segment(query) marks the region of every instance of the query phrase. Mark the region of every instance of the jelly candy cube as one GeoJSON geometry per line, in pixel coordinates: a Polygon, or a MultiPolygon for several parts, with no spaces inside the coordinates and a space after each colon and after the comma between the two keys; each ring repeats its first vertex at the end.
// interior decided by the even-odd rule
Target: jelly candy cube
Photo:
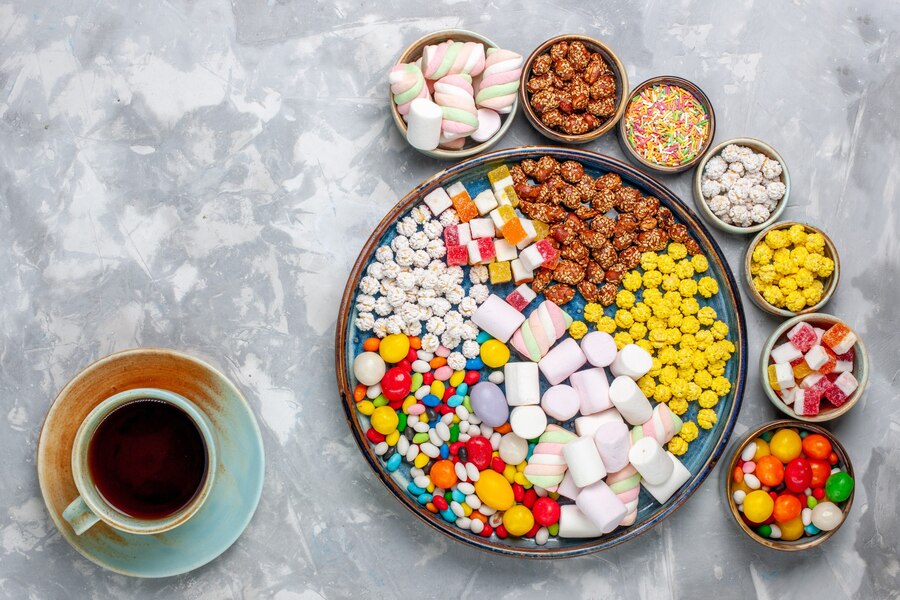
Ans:
{"type": "Polygon", "coordinates": [[[809,367],[815,371],[817,371],[827,363],[829,358],[823,346],[819,345],[814,345],[805,355],[805,360],[809,367]]]}
{"type": "Polygon", "coordinates": [[[478,238],[480,239],[474,240],[478,245],[479,254],[483,263],[492,262],[496,256],[496,252],[493,238],[478,238]]]}
{"type": "Polygon", "coordinates": [[[768,379],[771,388],[777,392],[781,390],[781,388],[778,384],[778,380],[776,370],[776,364],[769,364],[767,369],[768,379]]]}
{"type": "Polygon", "coordinates": [[[817,336],[812,326],[806,322],[800,322],[787,333],[787,337],[792,344],[799,350],[804,353],[814,346],[817,342],[817,336]]]}
{"type": "Polygon", "coordinates": [[[503,192],[506,199],[512,207],[517,207],[519,204],[519,199],[517,194],[511,182],[511,177],[510,180],[510,185],[508,185],[503,188],[503,192]]]}
{"type": "Polygon", "coordinates": [[[445,246],[449,247],[454,246],[466,246],[471,239],[471,232],[469,224],[465,223],[445,227],[444,232],[444,236],[445,246]]]}
{"type": "Polygon", "coordinates": [[[496,259],[499,261],[510,261],[518,257],[516,247],[504,239],[496,239],[494,242],[496,254],[496,259]]]}
{"type": "Polygon", "coordinates": [[[520,241],[516,246],[520,249],[525,248],[536,240],[537,233],[532,221],[528,219],[521,218],[519,220],[522,227],[525,232],[525,238],[520,241]]]}
{"type": "Polygon", "coordinates": [[[467,246],[447,246],[447,266],[462,266],[468,264],[469,255],[467,246]]]}
{"type": "Polygon", "coordinates": [[[473,201],[478,209],[480,215],[486,215],[498,207],[498,202],[494,194],[490,189],[487,189],[476,195],[473,201]]]}
{"type": "Polygon", "coordinates": [[[800,382],[799,387],[802,389],[807,389],[817,384],[824,376],[816,372],[813,372],[802,380],[800,382]]]}
{"type": "Polygon", "coordinates": [[[484,238],[488,237],[493,239],[495,231],[493,222],[488,218],[474,218],[468,224],[471,231],[471,235],[473,239],[484,238]]]}
{"type": "Polygon", "coordinates": [[[823,390],[817,387],[805,390],[801,393],[796,393],[795,398],[794,410],[798,415],[807,416],[813,416],[819,413],[820,406],[823,390]]]}
{"type": "Polygon", "coordinates": [[[795,380],[801,380],[805,378],[809,374],[813,373],[813,371],[806,362],[804,358],[791,362],[795,380]]]}
{"type": "Polygon", "coordinates": [[[541,221],[532,220],[532,224],[535,230],[535,241],[541,240],[545,238],[549,235],[550,229],[549,225],[541,221]]]}
{"type": "Polygon", "coordinates": [[[512,278],[510,262],[503,261],[501,262],[494,262],[489,265],[488,270],[489,268],[490,281],[492,285],[509,282],[512,278]]]}
{"type": "Polygon", "coordinates": [[[825,363],[819,369],[820,374],[828,374],[833,372],[836,366],[837,360],[837,356],[828,346],[824,347],[827,357],[828,357],[825,363]]]}
{"type": "Polygon", "coordinates": [[[823,334],[822,343],[828,346],[838,355],[843,354],[849,351],[857,341],[857,337],[852,330],[842,323],[836,323],[823,334]]]}
{"type": "Polygon", "coordinates": [[[786,342],[778,346],[774,347],[770,354],[772,361],[778,363],[787,362],[789,363],[803,356],[800,350],[796,348],[791,342],[786,342]]]}
{"type": "Polygon", "coordinates": [[[522,223],[517,217],[504,223],[500,230],[503,237],[507,242],[515,246],[519,244],[527,238],[527,234],[522,225],[522,223]]]}
{"type": "Polygon", "coordinates": [[[514,282],[518,285],[530,283],[533,279],[533,270],[526,268],[520,258],[517,258],[511,261],[511,265],[514,282]]]}
{"type": "Polygon", "coordinates": [[[461,221],[465,223],[479,216],[478,208],[472,200],[465,187],[461,182],[456,182],[446,190],[461,221]]]}
{"type": "Polygon", "coordinates": [[[434,216],[438,216],[453,204],[447,192],[440,186],[425,196],[423,201],[434,216]]]}
{"type": "Polygon", "coordinates": [[[855,358],[855,351],[853,347],[852,347],[845,353],[836,355],[839,361],[848,361],[852,363],[855,358]]]}
{"type": "Polygon", "coordinates": [[[502,165],[490,171],[489,171],[487,175],[489,181],[493,186],[507,179],[512,183],[511,173],[506,165],[502,165]]]}
{"type": "Polygon", "coordinates": [[[852,373],[844,372],[837,377],[825,391],[825,397],[833,406],[837,407],[841,406],[858,387],[858,382],[852,373]]]}
{"type": "Polygon", "coordinates": [[[768,374],[770,383],[775,390],[786,390],[795,387],[796,383],[791,365],[788,363],[776,363],[768,365],[768,374]]]}
{"type": "Polygon", "coordinates": [[[536,293],[525,283],[519,285],[513,292],[506,296],[506,301],[520,312],[523,312],[526,307],[536,298],[536,293]]]}

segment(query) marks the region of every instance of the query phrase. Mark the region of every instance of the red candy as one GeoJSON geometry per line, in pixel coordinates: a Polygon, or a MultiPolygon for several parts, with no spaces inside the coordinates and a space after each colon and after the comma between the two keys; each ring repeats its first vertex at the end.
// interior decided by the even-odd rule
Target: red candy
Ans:
{"type": "Polygon", "coordinates": [[[830,380],[828,380],[828,385],[824,386],[824,396],[833,407],[840,407],[848,400],[849,396],[846,394],[836,385],[830,380]]]}
{"type": "Polygon", "coordinates": [[[476,242],[481,260],[482,263],[487,263],[492,262],[496,256],[496,251],[493,238],[477,238],[476,242]]]}
{"type": "Polygon", "coordinates": [[[489,440],[483,436],[476,436],[469,439],[466,443],[466,448],[468,456],[468,461],[474,464],[480,471],[486,469],[491,463],[493,449],[489,440]]]}
{"type": "Polygon", "coordinates": [[[558,522],[560,517],[560,507],[558,502],[549,497],[543,497],[536,500],[532,508],[532,512],[536,523],[542,526],[549,526],[558,522]]]}
{"type": "Polygon", "coordinates": [[[480,534],[481,536],[486,538],[491,536],[493,532],[493,528],[488,524],[484,524],[484,526],[480,534]]]}
{"type": "Polygon", "coordinates": [[[464,381],[467,385],[472,386],[480,380],[480,373],[477,371],[468,371],[464,377],[464,381]]]}
{"type": "Polygon", "coordinates": [[[446,401],[455,394],[455,388],[450,387],[446,387],[443,396],[441,400],[446,401]]]}
{"type": "Polygon", "coordinates": [[[432,501],[437,509],[438,508],[440,511],[447,510],[449,506],[446,500],[443,496],[439,495],[434,495],[432,501]]]}
{"type": "Polygon", "coordinates": [[[382,434],[371,428],[366,432],[366,436],[373,444],[377,444],[385,441],[385,435],[382,434]]]}
{"type": "Polygon", "coordinates": [[[810,483],[810,487],[815,488],[823,488],[827,479],[830,475],[831,470],[831,466],[825,459],[812,459],[808,461],[812,474],[810,483]]]}
{"type": "Polygon", "coordinates": [[[821,500],[825,497],[825,492],[824,488],[818,487],[814,489],[813,490],[813,497],[817,499],[817,500],[821,500]]]}
{"type": "Polygon", "coordinates": [[[461,442],[457,441],[458,442],[454,442],[449,445],[449,452],[453,455],[458,455],[459,451],[459,449],[463,447],[465,443],[461,442]]]}
{"type": "Polygon", "coordinates": [[[406,357],[406,359],[410,364],[415,361],[416,361],[418,357],[415,349],[411,347],[406,357]]]}
{"type": "Polygon", "coordinates": [[[812,469],[808,460],[803,458],[797,458],[790,461],[785,468],[785,472],[784,483],[788,490],[795,492],[802,492],[810,486],[813,474],[812,469]]]}
{"type": "Polygon", "coordinates": [[[429,372],[427,372],[423,374],[423,385],[428,385],[430,386],[434,381],[434,377],[433,373],[429,372]]]}
{"type": "Polygon", "coordinates": [[[814,329],[809,323],[803,322],[794,327],[787,335],[788,338],[792,345],[802,352],[805,353],[817,343],[817,336],[814,329]]]}
{"type": "Polygon", "coordinates": [[[401,400],[409,395],[412,382],[410,372],[398,366],[388,369],[381,381],[382,394],[389,400],[401,400]]]}
{"type": "Polygon", "coordinates": [[[525,492],[524,487],[516,483],[513,483],[512,486],[515,502],[522,502],[524,498],[525,492]]]}
{"type": "Polygon", "coordinates": [[[525,507],[531,509],[537,499],[537,494],[533,488],[532,488],[525,491],[522,503],[525,507]]]}
{"type": "Polygon", "coordinates": [[[540,525],[536,524],[535,524],[531,530],[527,533],[526,533],[524,537],[531,538],[535,537],[535,536],[540,528],[540,525]]]}
{"type": "Polygon", "coordinates": [[[445,249],[447,253],[446,257],[448,266],[462,266],[468,264],[468,251],[466,246],[449,246],[445,249]]]}
{"type": "Polygon", "coordinates": [[[495,528],[495,532],[500,539],[504,539],[508,536],[508,532],[507,531],[503,525],[499,525],[495,528]]]}
{"type": "Polygon", "coordinates": [[[502,474],[506,466],[504,461],[498,457],[493,457],[491,463],[491,467],[494,471],[502,474]]]}

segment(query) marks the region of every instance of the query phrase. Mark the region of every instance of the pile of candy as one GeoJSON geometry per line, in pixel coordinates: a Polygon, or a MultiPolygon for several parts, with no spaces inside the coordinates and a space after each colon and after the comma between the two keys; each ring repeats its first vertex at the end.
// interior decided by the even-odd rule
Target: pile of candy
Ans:
{"type": "Polygon", "coordinates": [[[680,86],[663,83],[656,83],[643,88],[630,99],[624,114],[625,137],[630,147],[646,161],[665,167],[676,167],[692,161],[703,149],[709,136],[710,122],[706,108],[694,94],[680,86]]]}
{"type": "Polygon", "coordinates": [[[625,274],[615,300],[617,309],[613,317],[604,315],[602,307],[596,304],[586,304],[584,311],[584,320],[596,324],[597,329],[612,334],[618,347],[635,343],[653,356],[652,369],[637,382],[644,395],[667,405],[678,416],[686,414],[692,401],[700,405],[695,421],[687,421],[679,434],[669,442],[668,450],[677,455],[685,454],[689,445],[698,435],[698,428],[711,429],[718,420],[714,408],[720,399],[730,392],[731,384],[724,374],[726,365],[736,348],[728,338],[729,329],[710,304],[700,305],[718,293],[718,283],[706,274],[709,264],[705,256],[698,255],[688,258],[685,245],[672,242],[665,253],[645,252],[641,258],[641,267],[625,274]]]}
{"type": "Polygon", "coordinates": [[[843,521],[842,505],[850,498],[855,482],[841,464],[828,438],[820,434],[792,428],[782,428],[775,431],[769,431],[749,443],[743,450],[732,475],[729,490],[731,497],[746,524],[762,537],[790,541],[836,529],[843,521]]]}
{"type": "Polygon", "coordinates": [[[535,58],[526,88],[529,93],[529,102],[543,124],[550,128],[568,135],[580,135],[599,129],[616,111],[617,79],[601,54],[588,50],[584,43],[578,40],[570,42],[563,40],[552,45],[548,52],[535,58]]]}
{"type": "Polygon", "coordinates": [[[740,227],[747,227],[767,221],[786,192],[786,187],[782,180],[783,166],[778,160],[744,146],[729,144],[717,155],[709,159],[705,166],[701,183],[701,193],[713,213],[724,222],[740,227]]]}
{"type": "MultiPolygon", "coordinates": [[[[396,237],[377,250],[357,297],[357,330],[373,332],[354,359],[355,401],[367,427],[366,435],[389,471],[396,471],[404,461],[410,465],[409,493],[424,507],[449,522],[480,535],[532,537],[541,545],[551,536],[594,537],[635,522],[640,485],[662,504],[690,478],[689,470],[666,448],[682,453],[699,432],[695,422],[683,423],[672,407],[684,413],[677,399],[658,404],[649,399],[666,380],[666,364],[650,355],[684,340],[671,340],[655,347],[653,337],[588,330],[560,307],[574,299],[577,291],[598,301],[598,281],[612,289],[609,301],[590,305],[599,314],[619,296],[621,312],[632,289],[619,290],[619,283],[644,258],[666,265],[675,256],[695,269],[689,274],[678,271],[679,308],[693,292],[709,297],[718,291],[714,278],[692,279],[708,267],[695,241],[664,207],[609,174],[594,180],[574,161],[563,163],[545,157],[491,170],[486,181],[461,182],[431,191],[397,226],[396,237]],[[423,268],[414,261],[421,249],[430,260],[423,268]],[[443,260],[430,259],[428,247],[443,255],[443,260]],[[673,239],[669,254],[657,255],[673,239]]],[[[735,348],[723,345],[728,332],[712,313],[685,305],[688,316],[698,321],[697,334],[708,325],[709,340],[700,334],[703,349],[722,349],[704,368],[718,374],[708,383],[725,394],[731,386],[717,371],[735,348]]],[[[649,289],[648,318],[661,320],[663,309],[649,289]]],[[[684,326],[666,314],[665,331],[684,326]]],[[[711,427],[716,418],[712,401],[706,423],[711,427]]]]}
{"type": "Polygon", "coordinates": [[[776,393],[798,416],[814,416],[819,414],[823,399],[835,408],[842,406],[860,385],[853,374],[857,337],[853,331],[843,323],[835,323],[826,330],[804,321],[794,326],[786,335],[786,341],[774,347],[769,356],[768,373],[768,383],[776,393]]]}
{"type": "Polygon", "coordinates": [[[448,41],[424,47],[422,57],[415,62],[394,65],[389,76],[394,105],[407,124],[407,141],[420,150],[433,150],[437,148],[460,149],[465,146],[467,137],[478,143],[490,140],[501,127],[501,115],[510,113],[515,103],[523,61],[520,55],[512,51],[495,48],[486,49],[481,43],[448,41]]]}
{"type": "Polygon", "coordinates": [[[789,227],[772,229],[752,250],[750,269],[752,284],[767,303],[792,312],[798,312],[821,301],[825,287],[824,282],[834,273],[835,265],[833,259],[825,255],[825,238],[821,233],[807,230],[803,225],[796,224],[789,227]]]}

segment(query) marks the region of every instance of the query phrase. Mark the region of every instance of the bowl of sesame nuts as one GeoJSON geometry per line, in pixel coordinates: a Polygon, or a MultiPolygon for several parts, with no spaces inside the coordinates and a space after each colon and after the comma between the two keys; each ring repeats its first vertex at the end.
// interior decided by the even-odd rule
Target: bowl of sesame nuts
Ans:
{"type": "Polygon", "coordinates": [[[583,144],[594,140],[613,129],[624,113],[628,82],[626,70],[618,56],[604,42],[583,35],[565,34],[547,40],[533,51],[524,64],[519,87],[519,98],[529,121],[539,133],[553,140],[568,144],[583,144]]]}
{"type": "Polygon", "coordinates": [[[791,180],[785,161],[773,147],[759,140],[751,138],[734,138],[717,145],[708,152],[697,165],[693,181],[693,194],[697,210],[714,226],[723,231],[734,234],[756,233],[770,226],[778,220],[786,207],[790,194],[791,180]]]}

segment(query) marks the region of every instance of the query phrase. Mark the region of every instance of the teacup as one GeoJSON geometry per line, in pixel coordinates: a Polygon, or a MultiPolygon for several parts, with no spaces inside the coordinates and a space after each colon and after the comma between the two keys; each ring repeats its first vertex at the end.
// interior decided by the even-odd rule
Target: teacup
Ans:
{"type": "Polygon", "coordinates": [[[62,514],[79,536],[100,521],[122,532],[147,535],[163,533],[183,524],[200,510],[212,489],[217,465],[216,441],[211,423],[201,409],[181,395],[165,390],[153,388],[137,388],[118,393],[97,405],[82,422],[75,436],[72,453],[72,472],[79,496],[68,505],[62,514]]]}

